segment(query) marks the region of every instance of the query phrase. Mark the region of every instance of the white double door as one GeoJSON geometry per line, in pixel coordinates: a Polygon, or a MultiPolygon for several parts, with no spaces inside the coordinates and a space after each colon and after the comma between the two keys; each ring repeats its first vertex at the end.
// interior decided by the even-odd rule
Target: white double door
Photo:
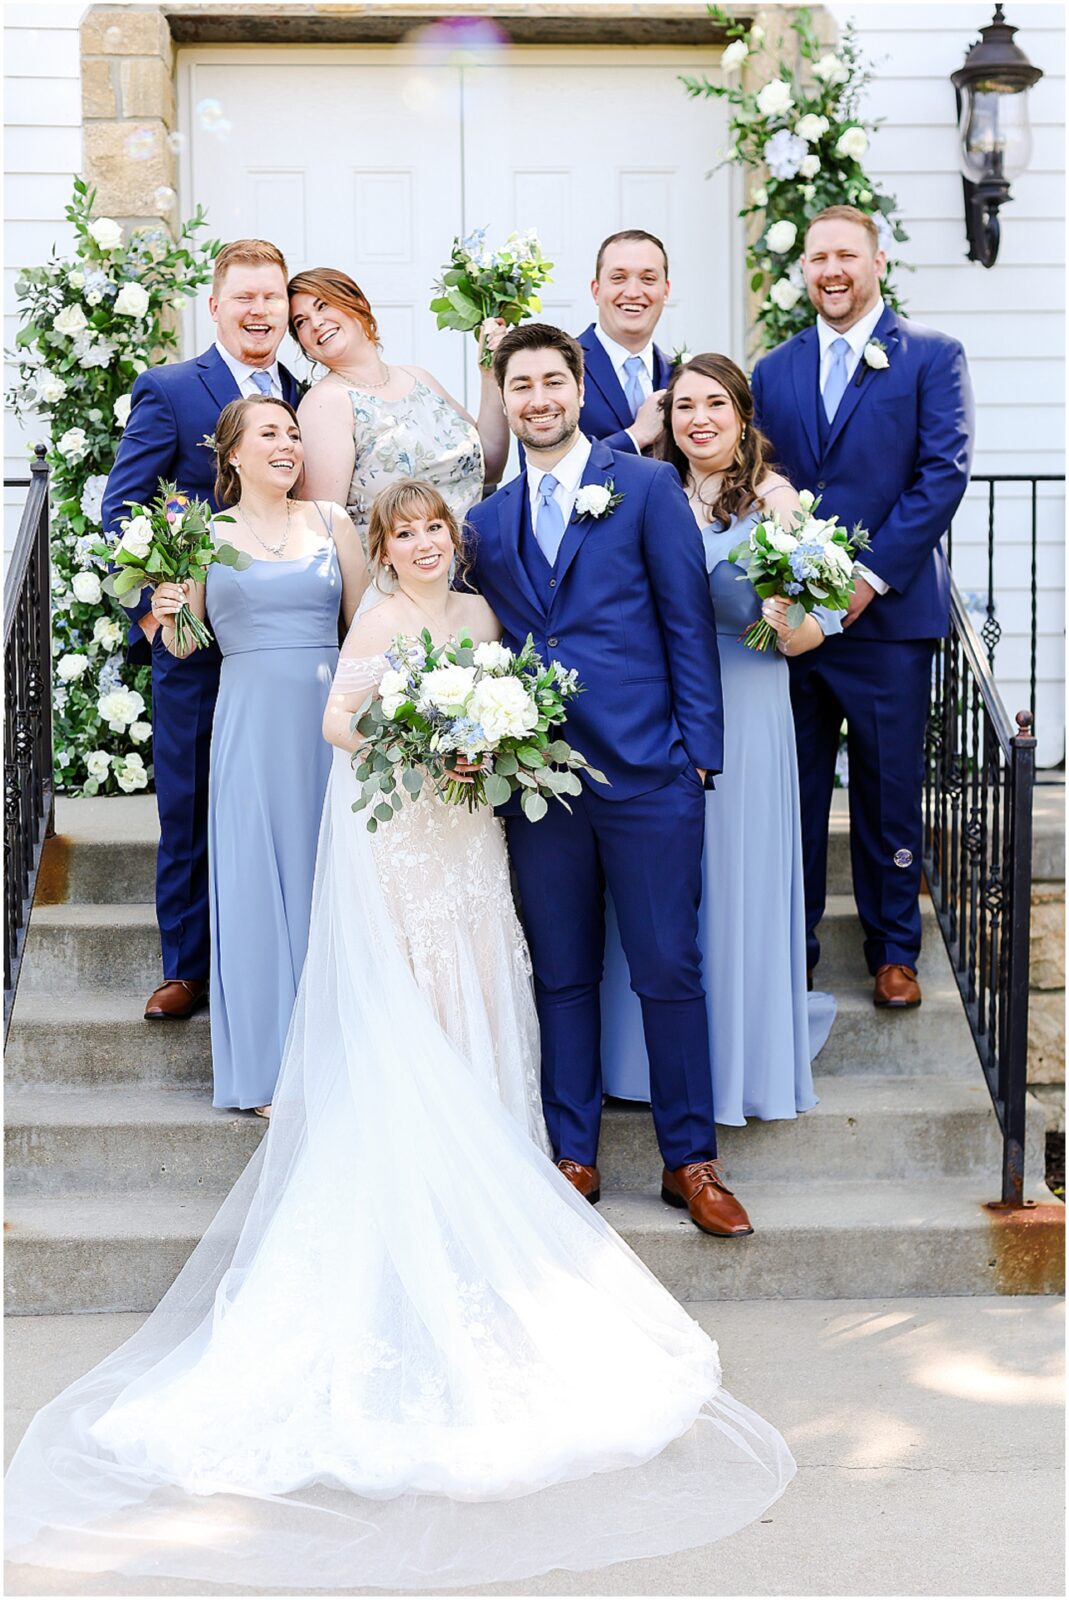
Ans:
{"type": "MultiPolygon", "coordinates": [[[[672,297],[657,334],[662,346],[741,353],[744,305],[739,237],[731,168],[706,177],[727,137],[720,102],[688,100],[678,75],[715,71],[712,52],[632,48],[615,50],[514,48],[488,61],[429,61],[408,46],[399,48],[191,49],[180,59],[180,127],[185,135],[180,202],[184,213],[202,203],[214,237],[260,236],[279,243],[291,269],[335,265],[355,276],[376,311],[388,359],[426,366],[457,396],[474,404],[478,391],[472,339],[437,329],[428,302],[455,235],[487,223],[492,246],[514,229],[536,227],[555,270],[543,297],[545,318],[577,333],[593,318],[589,287],[600,239],[619,228],[642,227],[664,239],[670,255],[672,297]]],[[[201,349],[213,335],[203,295],[186,334],[201,349]]],[[[307,365],[291,348],[285,358],[303,373],[307,365]]]]}

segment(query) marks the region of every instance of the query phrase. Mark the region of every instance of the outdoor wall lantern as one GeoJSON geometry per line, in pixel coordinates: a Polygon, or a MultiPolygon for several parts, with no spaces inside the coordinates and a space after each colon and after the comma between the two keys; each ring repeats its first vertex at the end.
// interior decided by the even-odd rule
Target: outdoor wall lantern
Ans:
{"type": "Polygon", "coordinates": [[[1013,41],[1017,29],[1004,21],[1002,4],[996,4],[993,21],[981,30],[981,37],[968,51],[964,65],[951,75],[957,97],[961,171],[963,176],[969,259],[991,268],[997,257],[1000,239],[999,208],[1011,198],[1010,183],[1024,172],[1031,154],[1031,136],[1026,93],[1043,75],[1013,41]]]}

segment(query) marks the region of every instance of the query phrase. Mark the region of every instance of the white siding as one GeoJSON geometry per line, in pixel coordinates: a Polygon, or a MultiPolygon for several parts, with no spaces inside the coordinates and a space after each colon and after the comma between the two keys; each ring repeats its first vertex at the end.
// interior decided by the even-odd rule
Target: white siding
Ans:
{"type": "MultiPolygon", "coordinates": [[[[1062,5],[1013,2],[1006,19],[1019,28],[1018,43],[1045,75],[1029,96],[1034,142],[1029,171],[1013,184],[1013,200],[1001,212],[1002,237],[998,261],[990,270],[966,259],[962,187],[958,169],[954,91],[949,80],[992,9],[979,1],[967,4],[835,4],[830,7],[840,26],[854,16],[860,44],[876,73],[865,99],[865,112],[886,119],[874,136],[868,167],[897,198],[909,238],[900,253],[916,270],[897,274],[909,316],[959,337],[967,350],[977,402],[976,472],[1064,472],[1064,11],[1062,5]]],[[[1040,488],[1037,725],[1040,764],[1054,764],[1064,755],[1064,495],[1059,485],[1040,488]]],[[[996,614],[1003,631],[996,655],[997,677],[1010,713],[1027,706],[1030,617],[1029,492],[1024,488],[999,491],[995,567],[996,614]]],[[[955,525],[953,566],[961,590],[976,601],[979,621],[987,598],[987,487],[974,484],[955,525]]]]}
{"type": "MultiPolygon", "coordinates": [[[[5,350],[12,348],[17,327],[13,285],[20,267],[45,261],[53,244],[63,247],[73,238],[62,212],[70,197],[72,176],[80,171],[82,161],[79,26],[86,5],[61,3],[3,5],[4,32],[5,178],[3,341],[5,350]]],[[[4,478],[28,475],[27,441],[41,436],[40,428],[22,427],[9,414],[5,417],[4,478]]],[[[4,557],[14,544],[25,490],[4,489],[4,557]]],[[[5,363],[5,388],[13,381],[13,370],[5,363]]]]}

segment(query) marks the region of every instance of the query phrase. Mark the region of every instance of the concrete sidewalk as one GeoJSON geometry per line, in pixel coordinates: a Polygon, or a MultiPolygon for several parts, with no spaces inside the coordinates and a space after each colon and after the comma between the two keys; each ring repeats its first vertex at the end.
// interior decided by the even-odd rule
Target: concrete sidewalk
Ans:
{"type": "MultiPolygon", "coordinates": [[[[489,1586],[476,1594],[713,1596],[1064,1595],[1062,1362],[1064,1306],[1060,1300],[1023,1297],[863,1301],[758,1301],[692,1305],[687,1308],[719,1340],[728,1390],[780,1427],[798,1460],[799,1475],[766,1518],[717,1546],[666,1559],[627,1563],[588,1574],[551,1573],[520,1585],[489,1586]]],[[[9,1456],[36,1408],[117,1345],[142,1321],[139,1315],[9,1318],[6,1325],[7,1449],[9,1456]]],[[[178,1581],[89,1577],[21,1566],[7,1567],[7,1595],[167,1595],[246,1594],[254,1591],[178,1581]]]]}

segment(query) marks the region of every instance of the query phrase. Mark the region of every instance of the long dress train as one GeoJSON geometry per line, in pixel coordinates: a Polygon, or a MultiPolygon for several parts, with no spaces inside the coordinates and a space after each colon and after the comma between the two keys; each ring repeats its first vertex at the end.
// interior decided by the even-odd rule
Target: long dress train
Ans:
{"type": "Polygon", "coordinates": [[[722,1390],[716,1346],[546,1157],[534,1081],[537,1045],[528,964],[508,892],[501,826],[487,811],[468,816],[426,796],[372,837],[351,809],[355,786],[346,755],[335,752],[321,829],[308,952],[267,1136],[178,1280],[136,1336],[37,1415],[17,1452],[8,1477],[7,1540],[11,1559],[80,1570],[159,1574],[260,1587],[377,1586],[398,1592],[521,1578],[556,1567],[583,1569],[708,1543],[752,1521],[786,1488],[795,1466],[778,1432],[722,1390]]]}

